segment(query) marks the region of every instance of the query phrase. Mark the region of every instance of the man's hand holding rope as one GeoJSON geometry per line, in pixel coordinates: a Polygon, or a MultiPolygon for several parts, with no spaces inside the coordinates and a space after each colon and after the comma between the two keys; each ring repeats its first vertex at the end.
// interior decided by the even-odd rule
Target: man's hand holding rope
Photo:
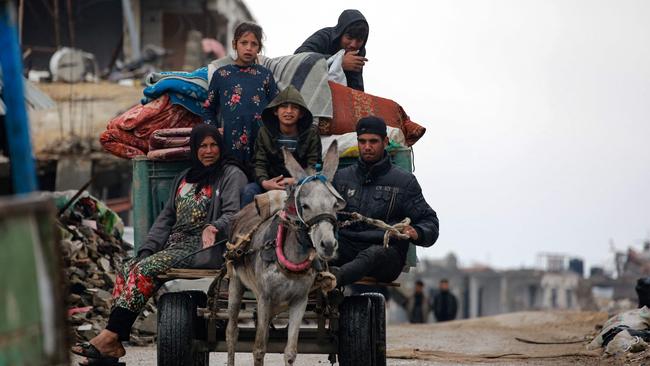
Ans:
{"type": "Polygon", "coordinates": [[[369,218],[355,212],[340,212],[351,217],[351,219],[341,223],[341,227],[347,226],[355,222],[363,222],[370,225],[375,226],[386,231],[384,235],[383,243],[384,247],[388,247],[390,237],[395,237],[399,239],[404,239],[417,240],[419,236],[416,229],[410,225],[410,218],[406,218],[397,224],[389,225],[381,220],[369,218]]]}

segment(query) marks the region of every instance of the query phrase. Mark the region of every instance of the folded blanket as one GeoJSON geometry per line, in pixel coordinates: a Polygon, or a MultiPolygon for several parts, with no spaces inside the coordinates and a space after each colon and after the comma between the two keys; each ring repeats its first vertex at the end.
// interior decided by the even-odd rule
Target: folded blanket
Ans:
{"type": "Polygon", "coordinates": [[[107,128],[108,129],[118,128],[126,131],[130,131],[146,123],[151,119],[169,106],[169,98],[166,94],[159,98],[145,105],[136,105],[125,112],[109,121],[107,128]]]}
{"type": "Polygon", "coordinates": [[[153,100],[164,95],[168,95],[172,104],[179,105],[199,116],[204,116],[204,110],[203,104],[207,98],[208,80],[207,75],[208,71],[208,67],[203,67],[191,72],[175,72],[177,71],[152,73],[146,77],[145,82],[147,86],[143,91],[144,97],[141,101],[142,104],[147,104],[153,100]]]}
{"type": "Polygon", "coordinates": [[[189,143],[191,128],[173,128],[169,129],[161,129],[153,132],[149,138],[149,146],[151,150],[185,146],[189,146],[189,143]]]}
{"type": "Polygon", "coordinates": [[[110,129],[103,132],[100,136],[100,142],[103,148],[108,152],[116,156],[127,159],[131,159],[139,155],[146,155],[147,148],[143,149],[138,148],[124,142],[124,141],[128,141],[133,144],[138,145],[140,140],[127,132],[122,131],[118,129],[110,129]]]}
{"type": "Polygon", "coordinates": [[[147,158],[154,160],[186,160],[190,158],[190,146],[185,146],[183,147],[177,147],[164,149],[152,150],[147,154],[147,158]]]}
{"type": "Polygon", "coordinates": [[[356,123],[360,118],[372,115],[383,118],[388,126],[399,128],[404,133],[406,146],[411,146],[421,138],[427,129],[410,120],[410,119],[401,106],[392,100],[371,95],[333,82],[328,82],[332,92],[332,100],[334,107],[333,117],[331,120],[323,119],[319,120],[319,132],[323,135],[335,134],[340,135],[351,132],[354,132],[356,123]]]}
{"type": "Polygon", "coordinates": [[[145,123],[137,127],[134,131],[135,136],[144,138],[145,142],[153,132],[160,129],[170,128],[191,127],[202,122],[202,117],[198,116],[178,105],[169,105],[169,107],[161,111],[156,115],[151,118],[145,123]]]}
{"type": "MultiPolygon", "coordinates": [[[[317,53],[307,52],[303,53],[273,58],[269,58],[264,56],[258,56],[258,60],[259,64],[269,69],[273,73],[274,78],[280,89],[285,89],[288,85],[292,85],[299,90],[309,109],[314,117],[319,117],[332,118],[333,113],[332,108],[332,97],[328,83],[328,74],[327,61],[323,56],[317,53]]],[[[234,63],[233,57],[227,56],[221,59],[213,61],[208,65],[208,86],[214,72],[219,68],[226,65],[234,63]]]]}

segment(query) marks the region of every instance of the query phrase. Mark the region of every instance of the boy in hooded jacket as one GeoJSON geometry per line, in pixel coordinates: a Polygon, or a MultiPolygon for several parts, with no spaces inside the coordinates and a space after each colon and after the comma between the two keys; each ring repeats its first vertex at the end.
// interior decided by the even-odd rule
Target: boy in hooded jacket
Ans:
{"type": "Polygon", "coordinates": [[[255,143],[254,165],[256,181],[247,185],[242,192],[241,203],[242,207],[253,201],[255,195],[274,189],[283,190],[289,185],[294,184],[294,180],[284,166],[283,147],[292,153],[297,162],[304,168],[315,168],[316,164],[320,162],[322,150],[320,138],[316,129],[313,124],[313,117],[299,91],[294,86],[289,85],[265,108],[262,114],[263,125],[259,131],[255,143]]]}
{"type": "Polygon", "coordinates": [[[340,15],[336,26],[323,28],[317,31],[304,41],[302,45],[296,49],[295,53],[312,52],[319,53],[328,58],[335,54],[341,49],[345,50],[342,66],[347,80],[347,86],[360,91],[364,91],[363,68],[368,60],[365,58],[366,52],[366,45],[369,33],[369,26],[367,20],[360,11],[353,9],[348,9],[343,11],[340,15]]]}

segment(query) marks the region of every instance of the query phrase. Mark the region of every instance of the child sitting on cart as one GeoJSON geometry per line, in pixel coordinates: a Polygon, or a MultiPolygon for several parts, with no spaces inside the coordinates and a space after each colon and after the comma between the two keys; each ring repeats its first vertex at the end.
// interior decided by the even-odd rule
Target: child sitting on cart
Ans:
{"type": "Polygon", "coordinates": [[[284,190],[287,186],[296,183],[284,166],[284,158],[282,152],[283,147],[289,151],[303,168],[314,168],[321,159],[321,144],[319,135],[312,123],[313,117],[299,91],[294,86],[289,85],[265,108],[262,114],[263,125],[258,134],[255,145],[255,171],[256,181],[247,185],[242,193],[241,201],[242,207],[253,201],[255,195],[272,190],[284,190]]]}

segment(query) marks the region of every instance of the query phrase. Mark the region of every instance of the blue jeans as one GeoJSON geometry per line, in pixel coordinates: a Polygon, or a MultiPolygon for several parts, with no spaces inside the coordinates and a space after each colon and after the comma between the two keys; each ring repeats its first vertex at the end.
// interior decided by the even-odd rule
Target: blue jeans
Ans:
{"type": "Polygon", "coordinates": [[[253,182],[246,185],[241,192],[240,197],[240,208],[242,208],[246,205],[254,200],[254,196],[262,193],[266,191],[257,183],[253,182]]]}

